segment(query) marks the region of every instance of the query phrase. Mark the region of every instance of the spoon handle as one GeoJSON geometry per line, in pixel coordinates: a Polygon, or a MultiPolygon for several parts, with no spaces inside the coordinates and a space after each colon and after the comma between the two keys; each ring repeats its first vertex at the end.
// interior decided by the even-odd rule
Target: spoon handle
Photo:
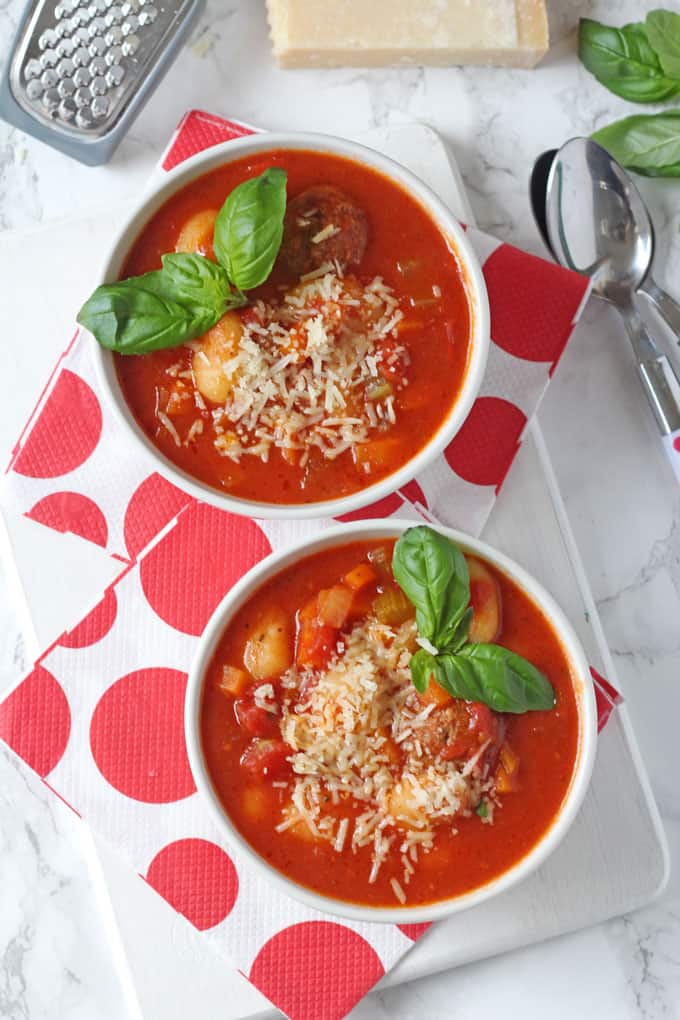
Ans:
{"type": "Polygon", "coordinates": [[[667,436],[680,428],[680,383],[667,357],[659,351],[632,302],[619,305],[637,361],[638,371],[646,394],[662,436],[667,436]]]}
{"type": "Polygon", "coordinates": [[[680,345],[680,304],[664,290],[656,284],[652,277],[647,277],[640,286],[639,291],[645,294],[655,306],[675,335],[677,341],[680,345]]]}

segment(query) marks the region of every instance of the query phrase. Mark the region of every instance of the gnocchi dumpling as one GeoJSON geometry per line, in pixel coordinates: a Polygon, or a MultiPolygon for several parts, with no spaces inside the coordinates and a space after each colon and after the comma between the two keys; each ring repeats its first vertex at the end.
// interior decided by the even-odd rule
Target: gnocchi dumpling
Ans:
{"type": "Polygon", "coordinates": [[[175,245],[175,251],[185,253],[198,253],[210,258],[214,259],[213,240],[215,220],[219,211],[212,209],[205,209],[191,216],[182,226],[175,245]]]}
{"type": "Polygon", "coordinates": [[[218,404],[224,404],[231,394],[234,383],[234,372],[225,372],[224,365],[237,355],[243,331],[241,320],[235,312],[228,312],[194,344],[192,367],[196,387],[205,399],[218,404]]]}
{"type": "Polygon", "coordinates": [[[282,608],[272,607],[260,620],[246,644],[244,652],[244,666],[255,680],[259,680],[279,676],[289,668],[292,662],[292,637],[289,617],[282,608]]]}

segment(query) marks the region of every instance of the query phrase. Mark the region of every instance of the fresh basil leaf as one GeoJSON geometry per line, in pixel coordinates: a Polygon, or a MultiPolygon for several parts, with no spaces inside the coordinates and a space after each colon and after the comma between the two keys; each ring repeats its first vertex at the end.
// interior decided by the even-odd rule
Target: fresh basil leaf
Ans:
{"type": "Polygon", "coordinates": [[[672,74],[663,66],[650,42],[645,25],[638,23],[629,24],[619,28],[605,25],[591,19],[581,18],[579,26],[579,56],[583,64],[601,84],[620,97],[639,103],[658,102],[676,95],[680,90],[680,72],[672,74]]]}
{"type": "Polygon", "coordinates": [[[680,15],[671,11],[658,9],[648,13],[646,17],[645,26],[649,42],[655,51],[665,74],[671,77],[680,78],[680,15]]]}
{"type": "Polygon", "coordinates": [[[440,649],[446,647],[453,637],[469,602],[470,594],[467,564],[461,551],[444,536],[426,526],[418,526],[405,531],[395,545],[392,563],[393,574],[397,582],[416,609],[416,618],[419,634],[440,649]]]}
{"type": "Polygon", "coordinates": [[[155,350],[177,346],[207,331],[220,318],[222,313],[207,309],[197,313],[166,296],[162,273],[158,272],[98,287],[78,313],[77,321],[92,333],[101,345],[120,354],[144,354],[155,350]]]}
{"type": "Polygon", "coordinates": [[[554,690],[544,674],[522,657],[497,644],[467,644],[457,653],[446,653],[436,656],[435,677],[438,683],[454,697],[484,703],[495,711],[517,714],[532,710],[547,710],[553,708],[555,703],[554,690]]]}
{"type": "Polygon", "coordinates": [[[481,818],[484,819],[488,817],[488,806],[486,800],[482,799],[477,806],[475,810],[476,814],[481,818]]]}
{"type": "Polygon", "coordinates": [[[259,176],[248,180],[237,186],[229,195],[216,218],[213,243],[215,254],[233,284],[241,290],[251,289],[260,285],[269,276],[280,247],[283,235],[283,223],[286,205],[286,171],[271,166],[259,176]]]}
{"type": "Polygon", "coordinates": [[[246,303],[246,297],[232,288],[223,267],[202,255],[186,253],[171,253],[162,256],[163,269],[161,275],[168,296],[189,308],[204,310],[210,309],[220,316],[229,308],[237,307],[246,303]]]}
{"type": "Polygon", "coordinates": [[[649,115],[634,115],[615,122],[595,132],[591,137],[610,152],[613,157],[626,168],[646,176],[657,177],[680,177],[680,109],[649,115]]]}
{"type": "Polygon", "coordinates": [[[428,686],[430,679],[435,674],[435,656],[424,649],[421,649],[411,657],[410,664],[410,668],[413,685],[420,694],[424,693],[428,686]]]}
{"type": "Polygon", "coordinates": [[[446,644],[442,646],[442,650],[453,652],[457,652],[467,642],[470,628],[472,623],[474,612],[472,606],[468,606],[459,621],[450,639],[446,644]]]}

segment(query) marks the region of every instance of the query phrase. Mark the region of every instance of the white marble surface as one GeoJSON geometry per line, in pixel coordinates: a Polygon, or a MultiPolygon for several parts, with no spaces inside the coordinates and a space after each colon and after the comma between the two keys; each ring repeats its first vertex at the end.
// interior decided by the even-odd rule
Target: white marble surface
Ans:
{"type": "MultiPolygon", "coordinates": [[[[356,1020],[373,1018],[478,1020],[502,1011],[533,1017],[655,1020],[680,1016],[680,815],[677,729],[680,722],[680,495],[663,458],[634,376],[625,339],[612,311],[591,303],[550,389],[540,419],[669,836],[675,869],[669,887],[657,903],[625,918],[539,946],[386,991],[355,1009],[356,1020]]],[[[462,168],[480,226],[539,252],[526,191],[527,172],[537,152],[630,110],[603,90],[576,64],[571,29],[579,13],[614,21],[631,20],[657,4],[610,0],[551,5],[555,45],[543,69],[530,73],[470,69],[280,73],[270,61],[261,0],[213,0],[189,44],[107,168],[83,168],[0,124],[0,226],[9,231],[86,213],[96,220],[139,190],[177,120],[187,107],[198,106],[266,125],[356,133],[367,127],[418,118],[435,126],[451,144],[462,168]]],[[[84,833],[71,814],[4,754],[0,755],[0,1016],[5,1020],[113,1020],[138,1014],[101,920],[101,894],[84,833]]],[[[658,228],[657,278],[678,294],[680,182],[643,182],[658,228]]],[[[29,660],[7,587],[0,588],[0,686],[8,685],[29,660]]],[[[26,409],[12,397],[15,372],[44,373],[23,349],[4,369],[0,450],[3,460],[26,409]]],[[[36,287],[80,289],[78,280],[55,281],[54,256],[34,268],[36,287]]],[[[6,46],[22,0],[0,0],[0,49],[6,46]]],[[[12,260],[11,234],[0,251],[0,276],[6,280],[12,260]]],[[[23,336],[13,318],[6,333],[16,348],[23,336]]],[[[55,355],[64,331],[54,329],[55,355]]]]}

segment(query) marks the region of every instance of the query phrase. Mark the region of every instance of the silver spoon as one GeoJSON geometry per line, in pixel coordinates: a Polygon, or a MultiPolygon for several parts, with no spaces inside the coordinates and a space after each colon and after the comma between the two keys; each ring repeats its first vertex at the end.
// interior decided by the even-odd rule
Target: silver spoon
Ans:
{"type": "MultiPolygon", "coordinates": [[[[646,240],[648,236],[651,247],[648,264],[641,282],[637,288],[637,293],[642,293],[652,302],[676,336],[680,338],[680,304],[654,281],[650,272],[650,268],[655,246],[655,235],[653,225],[647,209],[638,192],[640,203],[636,210],[639,215],[639,219],[636,224],[639,234],[646,240]]],[[[558,150],[550,149],[542,153],[535,162],[530,179],[530,197],[534,218],[544,243],[555,258],[548,234],[546,216],[547,192],[548,180],[551,168],[558,150]]]]}
{"type": "Polygon", "coordinates": [[[641,229],[641,224],[649,220],[642,200],[627,174],[604,149],[589,139],[576,138],[565,143],[557,153],[549,170],[546,194],[546,229],[551,248],[559,264],[591,277],[594,295],[614,305],[622,315],[635,355],[642,384],[662,435],[668,436],[680,427],[680,383],[667,357],[660,352],[641,319],[634,302],[634,294],[646,277],[653,251],[652,231],[641,229]]]}

